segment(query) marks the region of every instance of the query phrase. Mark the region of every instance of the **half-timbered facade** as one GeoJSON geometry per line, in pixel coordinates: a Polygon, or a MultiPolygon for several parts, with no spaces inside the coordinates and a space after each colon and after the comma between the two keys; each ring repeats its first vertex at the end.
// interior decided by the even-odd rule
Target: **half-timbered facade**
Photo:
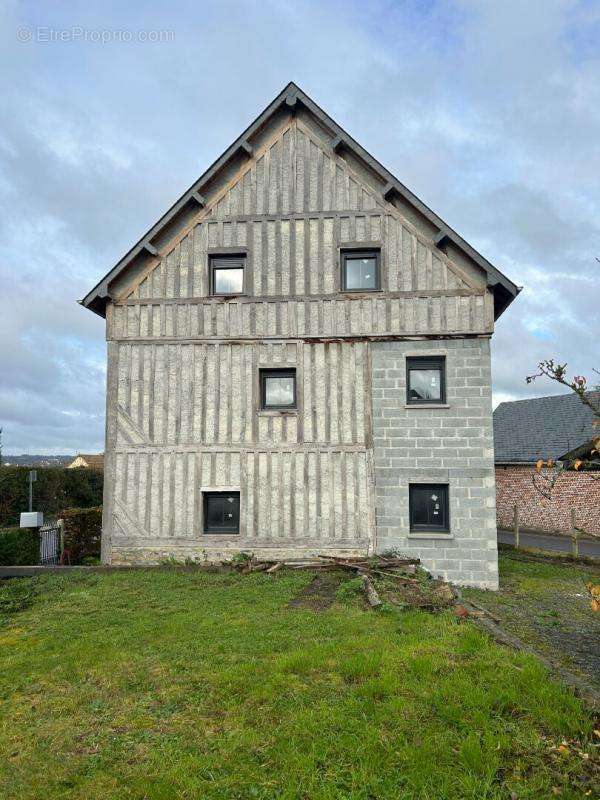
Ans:
{"type": "Polygon", "coordinates": [[[108,360],[103,559],[109,563],[154,562],[166,557],[215,560],[242,550],[275,557],[333,552],[354,554],[394,548],[420,556],[433,571],[455,581],[493,587],[497,580],[489,342],[496,318],[517,294],[517,287],[477,253],[368,154],[295,85],[291,83],[82,302],[106,318],[108,360]]]}

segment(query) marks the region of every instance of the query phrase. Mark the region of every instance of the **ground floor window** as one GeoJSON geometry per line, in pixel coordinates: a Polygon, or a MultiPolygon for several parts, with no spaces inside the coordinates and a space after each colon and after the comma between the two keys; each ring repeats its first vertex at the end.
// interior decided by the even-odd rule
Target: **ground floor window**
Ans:
{"type": "Polygon", "coordinates": [[[426,531],[449,532],[449,492],[447,484],[410,484],[409,489],[409,504],[410,530],[415,532],[426,531]]]}
{"type": "Polygon", "coordinates": [[[205,492],[203,498],[204,534],[239,534],[240,502],[240,492],[205,492]]]}

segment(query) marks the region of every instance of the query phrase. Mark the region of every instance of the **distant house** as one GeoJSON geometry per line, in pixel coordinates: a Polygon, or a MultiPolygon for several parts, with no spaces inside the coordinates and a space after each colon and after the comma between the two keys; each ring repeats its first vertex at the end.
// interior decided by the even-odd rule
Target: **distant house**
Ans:
{"type": "MultiPolygon", "coordinates": [[[[515,504],[518,508],[521,527],[528,529],[550,531],[568,531],[571,526],[571,509],[575,510],[576,524],[590,532],[600,533],[600,471],[589,472],[569,470],[564,472],[550,493],[539,491],[548,484],[536,473],[537,460],[570,461],[576,458],[589,459],[597,429],[592,426],[593,414],[574,393],[568,394],[501,403],[493,413],[494,433],[498,528],[506,528],[512,524],[515,504]]],[[[600,399],[600,392],[592,392],[591,397],[600,399]]]]}
{"type": "Polygon", "coordinates": [[[79,468],[85,468],[97,470],[103,470],[104,466],[104,454],[78,454],[66,467],[70,469],[79,468]]]}

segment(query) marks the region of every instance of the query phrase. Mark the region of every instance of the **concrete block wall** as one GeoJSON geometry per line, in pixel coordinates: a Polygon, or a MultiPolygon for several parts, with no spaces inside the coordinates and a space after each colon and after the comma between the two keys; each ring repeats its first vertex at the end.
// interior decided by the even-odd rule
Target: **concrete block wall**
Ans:
{"type": "Polygon", "coordinates": [[[377,550],[381,552],[393,548],[418,557],[432,573],[458,584],[498,589],[497,547],[491,394],[490,342],[487,338],[441,340],[380,342],[372,344],[373,432],[377,534],[377,550]],[[409,522],[409,483],[448,483],[449,488],[450,534],[428,533],[411,534],[409,522]],[[446,404],[434,406],[406,406],[406,357],[442,355],[446,357],[446,404]]]}

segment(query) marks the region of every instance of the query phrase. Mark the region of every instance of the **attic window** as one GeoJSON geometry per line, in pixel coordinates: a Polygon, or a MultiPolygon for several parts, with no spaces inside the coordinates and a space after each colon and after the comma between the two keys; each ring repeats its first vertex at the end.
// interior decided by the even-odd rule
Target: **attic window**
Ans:
{"type": "Polygon", "coordinates": [[[379,274],[380,250],[348,250],[341,253],[342,263],[342,291],[375,291],[379,289],[379,274]]]}
{"type": "Polygon", "coordinates": [[[246,259],[245,255],[227,255],[210,257],[209,265],[210,273],[210,291],[211,295],[238,295],[243,293],[244,289],[244,272],[246,259]]]}

